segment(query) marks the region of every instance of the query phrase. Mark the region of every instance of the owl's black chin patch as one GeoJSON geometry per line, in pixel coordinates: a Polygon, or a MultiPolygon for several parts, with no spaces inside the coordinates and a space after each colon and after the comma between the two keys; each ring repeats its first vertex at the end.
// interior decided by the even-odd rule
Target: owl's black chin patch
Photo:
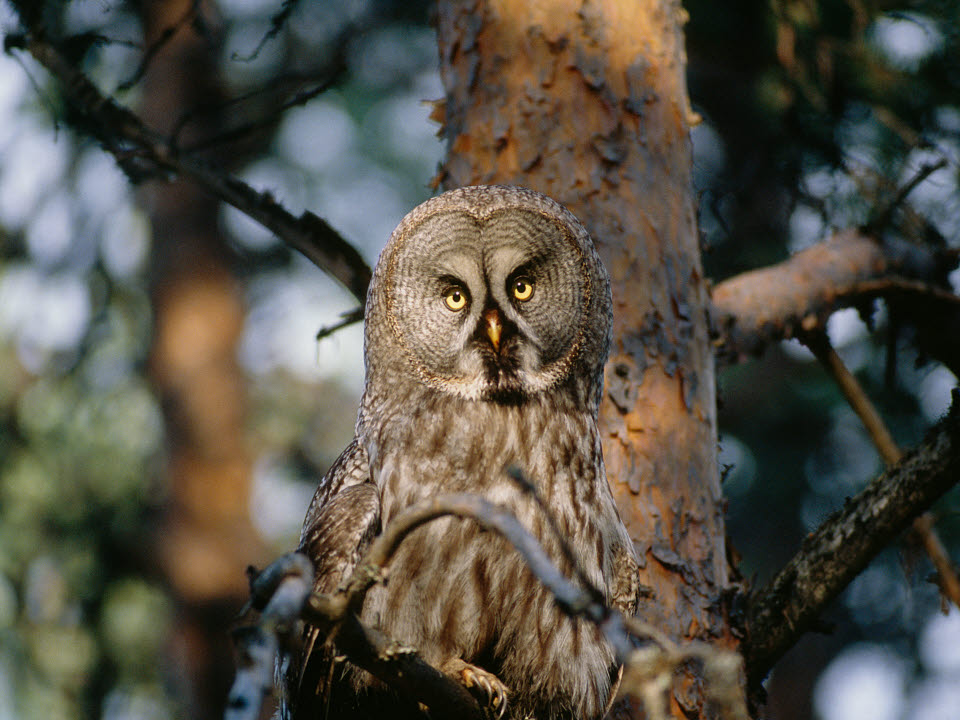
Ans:
{"type": "Polygon", "coordinates": [[[491,385],[484,389],[482,395],[482,400],[500,405],[521,406],[527,401],[527,394],[518,386],[512,386],[496,387],[491,385]]]}
{"type": "Polygon", "coordinates": [[[521,339],[518,328],[511,321],[504,321],[498,349],[494,348],[484,327],[479,327],[473,337],[474,344],[482,359],[484,380],[482,395],[483,399],[488,401],[513,405],[521,404],[527,397],[520,374],[520,365],[518,349],[521,339]]]}
{"type": "Polygon", "coordinates": [[[508,351],[504,352],[503,345],[500,353],[483,353],[484,371],[485,380],[483,393],[484,399],[506,404],[519,404],[526,396],[519,372],[519,366],[515,354],[508,351]]]}

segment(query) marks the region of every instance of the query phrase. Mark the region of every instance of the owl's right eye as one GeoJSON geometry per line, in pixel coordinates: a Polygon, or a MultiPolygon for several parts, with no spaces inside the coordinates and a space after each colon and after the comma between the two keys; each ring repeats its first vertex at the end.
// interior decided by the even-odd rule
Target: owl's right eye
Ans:
{"type": "Polygon", "coordinates": [[[465,308],[467,304],[467,292],[460,286],[454,285],[447,288],[444,292],[444,302],[449,309],[456,312],[465,308]]]}

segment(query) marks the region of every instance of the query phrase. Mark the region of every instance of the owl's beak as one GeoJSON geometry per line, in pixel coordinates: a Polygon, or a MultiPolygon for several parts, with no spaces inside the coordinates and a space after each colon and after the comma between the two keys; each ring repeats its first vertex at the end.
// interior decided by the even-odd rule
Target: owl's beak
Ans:
{"type": "Polygon", "coordinates": [[[496,309],[489,309],[482,314],[486,325],[486,331],[495,352],[499,352],[500,338],[502,330],[502,322],[499,313],[496,309]]]}

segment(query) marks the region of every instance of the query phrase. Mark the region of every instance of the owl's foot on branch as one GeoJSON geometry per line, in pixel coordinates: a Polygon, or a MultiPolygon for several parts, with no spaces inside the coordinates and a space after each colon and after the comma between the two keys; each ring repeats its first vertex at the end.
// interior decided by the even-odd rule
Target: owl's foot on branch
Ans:
{"type": "Polygon", "coordinates": [[[505,716],[508,702],[508,693],[507,688],[494,674],[456,658],[444,663],[443,669],[446,674],[456,679],[463,684],[478,701],[487,716],[499,720],[505,716]]]}

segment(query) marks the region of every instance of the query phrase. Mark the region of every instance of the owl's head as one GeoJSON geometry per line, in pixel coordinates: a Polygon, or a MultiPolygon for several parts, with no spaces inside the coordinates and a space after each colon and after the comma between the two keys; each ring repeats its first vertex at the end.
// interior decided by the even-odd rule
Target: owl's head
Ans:
{"type": "Polygon", "coordinates": [[[522,187],[476,186],[450,191],[421,204],[401,221],[381,255],[370,287],[365,322],[365,358],[369,384],[395,383],[408,378],[438,390],[472,400],[517,403],[553,387],[566,386],[596,409],[611,332],[611,304],[609,279],[584,228],[571,213],[550,198],[522,187]]]}

